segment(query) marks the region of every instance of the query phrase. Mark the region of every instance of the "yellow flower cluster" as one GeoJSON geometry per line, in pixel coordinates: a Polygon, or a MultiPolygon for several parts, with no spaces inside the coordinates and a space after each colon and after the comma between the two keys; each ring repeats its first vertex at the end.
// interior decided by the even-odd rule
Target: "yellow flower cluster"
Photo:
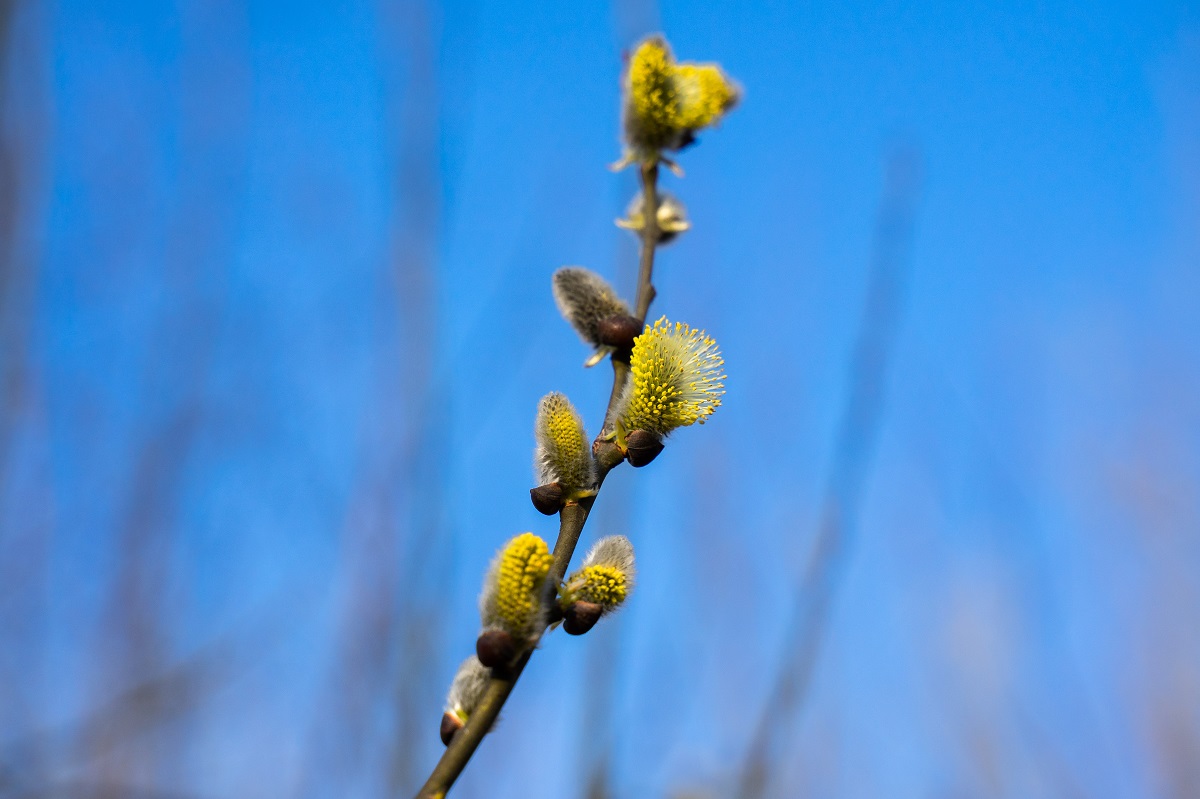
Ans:
{"type": "Polygon", "coordinates": [[[496,576],[495,613],[498,620],[513,635],[524,635],[528,632],[539,611],[541,588],[552,564],[552,557],[545,542],[531,533],[524,533],[510,540],[502,552],[496,576]]]}
{"type": "Polygon", "coordinates": [[[535,438],[537,443],[536,456],[537,477],[540,484],[559,482],[568,493],[589,489],[594,481],[594,470],[590,444],[580,417],[566,396],[556,392],[545,396],[540,403],[536,423],[535,438]]]}
{"type": "Polygon", "coordinates": [[[676,64],[666,42],[660,37],[652,37],[641,44],[632,55],[628,72],[627,133],[631,145],[637,150],[655,152],[662,149],[677,149],[689,143],[695,131],[713,124],[737,102],[739,91],[716,64],[676,64]]]}
{"type": "Polygon", "coordinates": [[[718,66],[712,65],[681,64],[676,68],[675,81],[679,99],[678,108],[679,125],[684,128],[695,130],[710,126],[737,102],[737,92],[718,66]]]}
{"type": "Polygon", "coordinates": [[[599,604],[607,610],[613,610],[625,600],[627,593],[627,584],[626,575],[617,568],[607,565],[591,565],[580,570],[572,581],[573,585],[572,595],[574,599],[599,604]]]}
{"type": "Polygon", "coordinates": [[[618,422],[625,432],[642,429],[663,437],[679,427],[702,423],[720,406],[724,379],[723,362],[715,341],[701,330],[696,330],[683,323],[672,324],[662,317],[635,339],[631,360],[631,377],[622,392],[618,422]]]}

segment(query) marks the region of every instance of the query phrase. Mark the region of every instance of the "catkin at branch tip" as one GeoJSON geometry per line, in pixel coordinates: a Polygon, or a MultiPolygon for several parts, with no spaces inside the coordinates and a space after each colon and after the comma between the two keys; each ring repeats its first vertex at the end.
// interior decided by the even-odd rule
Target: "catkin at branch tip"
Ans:
{"type": "Polygon", "coordinates": [[[667,42],[660,36],[652,36],[640,43],[631,56],[626,78],[625,129],[627,144],[637,158],[654,160],[663,149],[679,149],[691,143],[696,131],[714,124],[738,102],[741,91],[716,64],[676,63],[667,42]]]}

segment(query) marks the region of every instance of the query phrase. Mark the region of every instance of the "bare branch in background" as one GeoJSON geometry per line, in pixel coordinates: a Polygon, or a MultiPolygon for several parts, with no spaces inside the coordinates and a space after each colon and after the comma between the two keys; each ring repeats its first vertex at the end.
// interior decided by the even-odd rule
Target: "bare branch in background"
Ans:
{"type": "Polygon", "coordinates": [[[919,165],[915,152],[893,154],[887,165],[883,197],[875,230],[865,306],[850,367],[848,391],[836,439],[815,540],[803,571],[776,679],[760,717],[742,769],[737,794],[742,799],[758,799],[764,795],[775,764],[779,762],[788,738],[786,731],[802,714],[834,597],[845,564],[880,423],[884,386],[910,266],[910,250],[919,165]]]}
{"type": "Polygon", "coordinates": [[[445,388],[433,378],[438,326],[436,281],[439,214],[442,198],[438,158],[440,126],[436,7],[423,0],[408,0],[397,8],[380,8],[386,22],[384,40],[396,40],[407,55],[404,81],[389,93],[391,138],[397,144],[392,196],[396,204],[391,231],[391,258],[403,358],[396,366],[395,383],[409,400],[409,412],[395,466],[408,513],[404,539],[402,589],[392,597],[395,612],[392,634],[396,646],[385,700],[390,704],[394,728],[385,758],[385,792],[393,796],[416,781],[423,740],[428,742],[422,700],[437,691],[439,663],[432,653],[439,651],[446,610],[439,594],[451,577],[442,510],[446,459],[439,454],[451,424],[445,417],[445,388]]]}
{"type": "MultiPolygon", "coordinates": [[[[26,455],[44,434],[45,417],[30,356],[39,265],[35,235],[30,232],[40,211],[40,199],[46,180],[50,117],[46,87],[49,68],[44,36],[43,11],[37,4],[0,0],[0,636],[4,654],[0,658],[0,730],[23,730],[35,723],[39,714],[38,699],[28,690],[29,676],[40,664],[41,623],[51,596],[43,590],[53,540],[50,529],[55,511],[43,463],[26,455]]],[[[22,768],[40,768],[43,751],[31,751],[22,768]]]]}
{"type": "Polygon", "coordinates": [[[31,400],[28,342],[30,337],[38,266],[33,250],[33,236],[23,234],[23,226],[33,222],[35,199],[44,175],[48,121],[49,116],[41,90],[42,51],[40,34],[37,15],[16,0],[0,0],[0,502],[11,471],[12,450],[21,418],[29,416],[31,400]]]}
{"type": "Polygon", "coordinates": [[[386,99],[388,139],[395,162],[390,181],[392,210],[387,268],[381,274],[393,291],[380,293],[381,315],[396,325],[395,339],[381,343],[381,391],[363,441],[374,442],[363,454],[363,475],[355,488],[344,526],[339,582],[346,595],[340,600],[339,647],[324,689],[313,757],[307,766],[342,791],[365,780],[365,788],[392,793],[417,779],[413,766],[429,739],[421,702],[437,692],[438,663],[435,657],[444,611],[436,593],[448,579],[441,501],[443,459],[436,454],[447,430],[442,389],[432,378],[437,345],[436,250],[441,193],[437,154],[439,131],[436,25],[432,9],[422,0],[376,6],[386,99]]]}
{"type": "MultiPolygon", "coordinates": [[[[125,437],[141,448],[125,487],[123,515],[109,544],[117,556],[107,606],[101,614],[98,652],[93,660],[95,711],[52,732],[30,734],[4,749],[5,780],[29,793],[74,792],[57,781],[64,770],[90,769],[81,779],[94,796],[152,793],[152,789],[129,789],[164,770],[162,739],[133,747],[135,737],[155,726],[165,735],[184,725],[182,716],[230,672],[228,663],[213,660],[230,654],[224,643],[169,669],[171,605],[166,569],[178,534],[174,524],[194,442],[203,425],[203,394],[214,349],[217,312],[206,288],[226,270],[235,221],[225,195],[244,171],[248,98],[244,49],[226,47],[235,17],[218,8],[204,16],[183,15],[181,69],[180,198],[168,232],[165,262],[139,276],[162,281],[172,312],[163,316],[145,365],[147,392],[169,409],[162,421],[132,424],[125,437]]],[[[2,368],[20,369],[25,360],[23,334],[31,308],[33,259],[19,253],[15,235],[0,234],[5,246],[0,294],[3,317],[2,368]]],[[[139,235],[142,221],[118,206],[113,217],[121,223],[102,227],[88,266],[98,281],[128,265],[127,243],[139,235]]],[[[87,177],[99,194],[116,187],[118,197],[142,197],[142,171],[128,167],[146,154],[134,146],[109,162],[91,165],[87,177]]],[[[6,449],[26,380],[13,378],[14,372],[5,374],[6,392],[0,414],[0,444],[6,449]]],[[[15,233],[18,184],[5,178],[0,189],[0,225],[15,233]]],[[[35,162],[30,152],[17,160],[5,140],[2,170],[10,172],[14,163],[35,162]]],[[[5,23],[14,5],[5,2],[1,7],[5,23]]],[[[43,612],[38,623],[50,624],[43,612]]]]}
{"type": "Polygon", "coordinates": [[[17,9],[16,0],[0,0],[0,486],[4,486],[9,446],[23,390],[23,365],[25,361],[24,323],[29,311],[22,308],[18,297],[26,292],[30,280],[24,269],[26,262],[21,256],[17,234],[22,180],[18,167],[23,155],[22,149],[30,144],[14,132],[16,126],[11,118],[15,104],[7,91],[12,82],[11,63],[15,58],[13,24],[17,9]]]}
{"type": "MultiPolygon", "coordinates": [[[[108,699],[79,719],[55,727],[33,732],[0,745],[0,796],[26,796],[53,794],[51,787],[57,785],[56,773],[86,765],[112,748],[115,742],[128,742],[167,722],[177,721],[195,709],[235,677],[235,667],[251,649],[261,646],[272,630],[278,630],[281,613],[273,612],[246,630],[218,640],[192,656],[108,699]]],[[[117,785],[96,780],[98,787],[117,785]]]]}

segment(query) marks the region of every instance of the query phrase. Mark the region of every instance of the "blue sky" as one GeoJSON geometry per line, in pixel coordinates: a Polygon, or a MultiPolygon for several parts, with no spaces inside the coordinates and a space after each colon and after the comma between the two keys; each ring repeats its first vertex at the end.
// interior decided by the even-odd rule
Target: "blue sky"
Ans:
{"type": "Polygon", "coordinates": [[[477,584],[496,546],[523,529],[552,539],[554,526],[529,506],[532,416],[539,396],[565,390],[595,430],[608,394],[606,371],[579,368],[587,352],[553,308],[548,278],[562,264],[588,265],[631,292],[636,243],[612,224],[635,190],[634,174],[605,168],[619,156],[621,54],[648,32],[663,31],[681,58],[719,61],[745,88],[743,104],[680,159],[687,177],[663,180],[687,205],[695,228],[660,254],[653,311],[706,328],[722,346],[729,376],[725,404],[704,428],[680,431],[652,467],[614,472],[585,536],[627,532],[640,553],[640,589],[609,628],[579,639],[550,635],[455,793],[465,796],[582,796],[582,772],[606,740],[615,795],[720,794],[730,786],[776,669],[799,568],[814,535],[862,310],[886,164],[897,150],[919,154],[908,275],[884,386],[878,438],[809,704],[800,718],[779,720],[786,756],[772,782],[778,795],[1045,796],[1167,796],[1180,778],[1171,765],[1200,745],[1200,583],[1200,10],[1193,4],[661,4],[180,4],[19,4],[8,56],[7,136],[19,146],[20,228],[7,249],[21,279],[5,297],[10,357],[23,368],[0,490],[0,544],[5,562],[0,741],[84,715],[123,689],[232,636],[237,664],[191,711],[88,758],[48,757],[54,779],[101,773],[199,796],[386,795],[389,763],[409,780],[434,762],[442,691],[475,638],[477,584]],[[128,643],[136,604],[148,605],[154,657],[128,643]],[[612,702],[588,705],[611,680],[612,702]]]}

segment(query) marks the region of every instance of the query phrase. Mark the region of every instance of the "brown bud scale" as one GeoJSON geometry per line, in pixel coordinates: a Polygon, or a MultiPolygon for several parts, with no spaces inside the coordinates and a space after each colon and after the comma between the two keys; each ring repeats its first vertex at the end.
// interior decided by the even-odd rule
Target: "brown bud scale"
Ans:
{"type": "Polygon", "coordinates": [[[564,614],[563,628],[566,633],[573,635],[581,635],[589,631],[596,624],[603,612],[603,607],[596,603],[576,601],[567,608],[564,614]]]}
{"type": "Polygon", "coordinates": [[[597,325],[598,342],[622,350],[627,350],[633,347],[634,339],[643,331],[643,325],[639,320],[630,315],[619,314],[603,318],[597,325]]]}
{"type": "Polygon", "coordinates": [[[446,711],[443,715],[440,727],[440,736],[444,745],[449,746],[456,732],[464,726],[463,722],[456,714],[446,711]]]}
{"type": "Polygon", "coordinates": [[[517,647],[511,635],[502,629],[485,630],[478,638],[476,644],[476,653],[479,660],[483,665],[492,668],[501,668],[508,665],[514,658],[517,652],[517,647]]]}
{"type": "Polygon", "coordinates": [[[555,482],[531,489],[530,494],[533,505],[539,512],[545,515],[554,515],[561,510],[564,500],[564,492],[561,484],[555,482]]]}
{"type": "Polygon", "coordinates": [[[626,448],[628,462],[634,467],[642,467],[653,461],[665,449],[661,438],[650,432],[643,430],[635,430],[626,437],[626,448]]]}

